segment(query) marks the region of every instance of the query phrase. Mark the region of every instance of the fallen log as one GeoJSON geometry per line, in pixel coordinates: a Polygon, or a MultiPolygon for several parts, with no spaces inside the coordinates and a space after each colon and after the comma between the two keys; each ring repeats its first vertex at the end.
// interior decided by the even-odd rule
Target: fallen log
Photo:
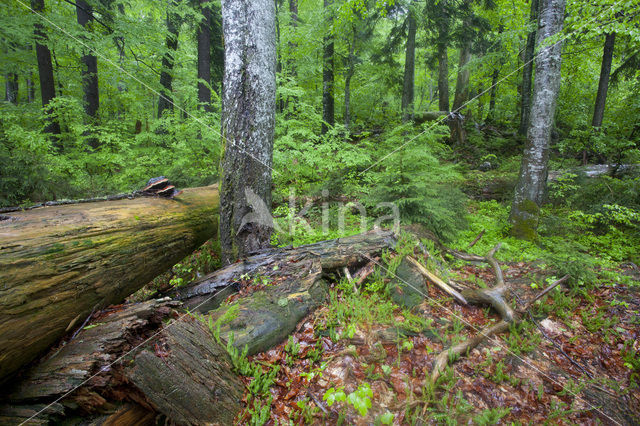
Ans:
{"type": "Polygon", "coordinates": [[[98,311],[76,337],[26,371],[9,391],[0,397],[6,404],[0,407],[0,424],[3,418],[19,423],[26,420],[39,422],[58,421],[78,411],[88,414],[103,413],[111,406],[115,418],[128,413],[129,409],[118,409],[117,404],[132,403],[141,408],[133,413],[146,418],[148,412],[162,413],[177,424],[229,424],[240,409],[243,385],[232,371],[229,358],[224,347],[215,342],[214,336],[225,343],[233,339],[234,345],[242,349],[246,344],[251,354],[273,347],[291,333],[301,319],[326,300],[327,288],[324,278],[350,267],[369,265],[369,259],[396,245],[392,232],[374,231],[368,233],[293,248],[271,249],[219,270],[176,292],[173,296],[183,299],[185,304],[168,298],[98,311]],[[242,282],[255,283],[233,296],[231,302],[210,312],[213,333],[189,315],[178,315],[177,310],[186,307],[191,311],[207,312],[210,307],[207,300],[225,290],[234,293],[242,282]]]}
{"type": "Polygon", "coordinates": [[[137,304],[115,307],[111,312],[101,313],[92,325],[82,330],[76,338],[29,370],[19,382],[2,398],[8,402],[0,407],[0,418],[17,422],[55,422],[75,413],[101,413],[118,403],[134,403],[148,412],[160,412],[178,424],[230,424],[240,409],[243,385],[237,376],[232,372],[231,361],[225,349],[214,341],[213,335],[202,323],[187,315],[178,316],[176,310],[181,303],[166,298],[137,304]]]}
{"type": "Polygon", "coordinates": [[[147,197],[90,203],[44,207],[26,211],[12,212],[0,217],[0,338],[0,383],[4,382],[22,366],[34,359],[67,332],[79,326],[92,311],[121,301],[215,235],[217,230],[218,192],[217,186],[188,189],[174,199],[147,197]]]}

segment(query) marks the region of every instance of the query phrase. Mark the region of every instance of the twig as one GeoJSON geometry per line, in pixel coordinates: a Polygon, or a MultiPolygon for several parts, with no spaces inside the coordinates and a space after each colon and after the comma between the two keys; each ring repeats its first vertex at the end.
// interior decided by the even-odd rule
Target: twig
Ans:
{"type": "Polygon", "coordinates": [[[538,300],[554,288],[559,285],[567,281],[570,277],[568,274],[557,280],[537,295],[522,308],[521,312],[527,311],[538,300]]]}
{"type": "Polygon", "coordinates": [[[355,293],[358,294],[358,289],[348,269],[349,268],[345,266],[343,269],[343,271],[349,283],[352,283],[353,287],[355,293]]]}
{"type": "Polygon", "coordinates": [[[466,305],[468,303],[464,297],[457,291],[455,290],[443,281],[437,276],[429,271],[421,264],[411,256],[407,256],[408,261],[412,264],[426,277],[444,291],[455,298],[461,303],[466,305]]]}
{"type": "Polygon", "coordinates": [[[469,245],[468,244],[467,250],[472,248],[483,236],[485,232],[485,229],[483,229],[469,245]]]}
{"type": "Polygon", "coordinates": [[[307,394],[313,401],[324,413],[328,415],[329,413],[328,411],[315,396],[311,393],[309,389],[307,389],[307,394]]]}
{"type": "Polygon", "coordinates": [[[74,333],[69,340],[69,342],[73,340],[77,335],[86,325],[89,321],[93,315],[97,306],[96,304],[89,315],[82,324],[74,333]]]}

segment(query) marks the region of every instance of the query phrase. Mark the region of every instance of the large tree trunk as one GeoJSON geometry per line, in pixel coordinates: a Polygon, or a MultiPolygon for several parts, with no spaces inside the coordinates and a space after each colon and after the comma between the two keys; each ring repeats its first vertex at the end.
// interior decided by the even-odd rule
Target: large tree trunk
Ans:
{"type": "Polygon", "coordinates": [[[223,98],[222,131],[223,154],[222,159],[220,229],[220,236],[223,262],[228,263],[269,245],[272,228],[271,215],[272,157],[275,123],[276,67],[275,2],[267,0],[223,0],[222,5],[223,28],[225,44],[225,68],[223,98]]]}
{"type": "MultiPolygon", "coordinates": [[[[98,113],[99,105],[98,68],[97,67],[97,56],[87,53],[82,56],[81,60],[83,64],[82,73],[82,79],[84,98],[84,109],[86,114],[92,118],[96,118],[98,113]]],[[[77,20],[78,24],[86,28],[94,20],[92,8],[85,0],[77,0],[76,4],[77,20]]],[[[93,139],[93,144],[97,143],[97,140],[93,139]]]]}
{"type": "MultiPolygon", "coordinates": [[[[51,111],[47,108],[50,101],[55,98],[55,87],[52,62],[51,53],[47,45],[47,37],[44,28],[39,19],[35,19],[34,29],[36,52],[38,67],[42,104],[45,109],[45,113],[48,117],[48,123],[45,128],[46,131],[53,134],[60,134],[60,129],[58,122],[50,117],[51,111]]],[[[44,0],[31,0],[31,8],[37,13],[42,14],[44,11],[44,0]]]]}
{"type": "MultiPolygon", "coordinates": [[[[524,66],[521,90],[521,103],[520,122],[518,132],[521,135],[525,137],[529,124],[531,105],[531,88],[532,84],[534,54],[536,42],[536,31],[535,29],[528,34],[524,58],[524,66]]],[[[530,18],[530,22],[537,24],[537,19],[539,3],[539,0],[531,0],[530,18]]]]}
{"type": "Polygon", "coordinates": [[[197,47],[198,57],[197,61],[198,93],[198,101],[200,106],[206,111],[211,111],[211,92],[210,88],[211,82],[211,11],[210,0],[200,0],[201,10],[203,17],[197,28],[197,47]]]}
{"type": "Polygon", "coordinates": [[[438,44],[438,93],[439,109],[442,111],[449,111],[450,105],[449,94],[448,71],[448,53],[446,44],[438,44]]]}
{"type": "Polygon", "coordinates": [[[414,92],[415,70],[415,49],[416,27],[416,21],[413,12],[410,11],[407,19],[408,21],[408,32],[406,46],[404,76],[402,100],[401,108],[402,106],[403,121],[408,121],[412,119],[413,113],[414,92]]]}
{"type": "MultiPolygon", "coordinates": [[[[549,146],[561,76],[561,55],[562,45],[560,41],[552,45],[541,48],[536,59],[536,73],[527,142],[523,155],[519,178],[515,191],[510,217],[512,226],[511,233],[515,236],[527,239],[535,239],[538,223],[540,206],[545,196],[548,167],[549,146]]],[[[545,40],[561,31],[564,18],[565,0],[540,0],[540,11],[536,46],[544,46],[545,40]]]]}
{"type": "Polygon", "coordinates": [[[601,127],[603,121],[606,104],[607,95],[612,63],[612,59],[615,45],[615,33],[611,32],[611,33],[606,34],[605,40],[598,88],[592,121],[592,127],[601,127]]]}
{"type": "Polygon", "coordinates": [[[173,110],[174,105],[172,92],[173,70],[175,59],[175,54],[177,50],[180,25],[180,17],[171,9],[176,6],[179,0],[173,0],[170,4],[166,19],[167,28],[166,45],[166,51],[162,59],[162,68],[160,77],[161,93],[158,102],[158,117],[161,118],[165,110],[173,110]]]}
{"type": "MultiPolygon", "coordinates": [[[[335,119],[334,84],[334,42],[333,37],[329,32],[329,28],[326,29],[328,34],[324,37],[323,44],[323,93],[322,97],[323,115],[323,122],[321,128],[321,133],[324,134],[334,125],[335,119]]],[[[332,5],[332,0],[324,0],[324,5],[327,23],[327,27],[331,25],[333,19],[333,15],[330,9],[332,5]]]]}
{"type": "Polygon", "coordinates": [[[32,360],[69,330],[78,325],[92,310],[121,301],[215,235],[217,228],[218,190],[216,186],[188,189],[175,199],[141,197],[132,199],[45,207],[0,216],[0,306],[0,381],[4,381],[22,366],[32,360]]]}

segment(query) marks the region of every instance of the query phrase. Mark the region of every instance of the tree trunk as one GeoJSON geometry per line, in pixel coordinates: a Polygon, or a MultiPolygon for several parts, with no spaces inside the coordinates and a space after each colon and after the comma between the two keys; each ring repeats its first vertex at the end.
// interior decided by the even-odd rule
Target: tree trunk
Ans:
{"type": "Polygon", "coordinates": [[[350,131],[351,117],[351,110],[350,108],[351,104],[350,100],[351,90],[350,91],[351,80],[354,74],[355,70],[356,57],[355,56],[355,46],[357,34],[356,35],[357,29],[352,26],[352,39],[349,45],[349,55],[347,61],[347,67],[345,75],[344,98],[344,110],[343,115],[345,128],[347,133],[350,131]]]}
{"type": "Polygon", "coordinates": [[[492,79],[490,93],[489,110],[488,114],[487,121],[491,121],[494,119],[496,99],[497,95],[497,88],[499,73],[499,69],[495,68],[492,74],[492,79]]]}
{"type": "Polygon", "coordinates": [[[442,111],[449,111],[450,106],[449,93],[448,70],[448,57],[447,46],[444,44],[439,44],[438,47],[438,87],[439,109],[442,111]]]}
{"type": "MultiPolygon", "coordinates": [[[[82,73],[82,79],[84,98],[84,109],[86,114],[93,119],[97,118],[99,106],[99,96],[98,79],[97,56],[87,53],[82,56],[81,60],[83,64],[82,73]]],[[[76,4],[77,20],[78,24],[86,28],[94,20],[92,8],[85,0],[77,0],[76,4]]],[[[94,140],[94,146],[98,141],[94,140]]]]}
{"type": "Polygon", "coordinates": [[[469,96],[469,82],[470,72],[467,66],[471,58],[471,39],[464,41],[463,45],[460,51],[460,53],[456,85],[454,100],[452,108],[452,111],[458,112],[463,107],[469,96]]]}
{"type": "Polygon", "coordinates": [[[172,93],[173,69],[175,58],[175,54],[177,50],[180,25],[180,18],[171,8],[176,7],[180,0],[173,0],[169,5],[166,18],[167,29],[166,44],[166,51],[162,59],[162,69],[160,77],[161,93],[158,102],[158,118],[161,118],[165,110],[172,111],[174,105],[172,93]]]}
{"type": "Polygon", "coordinates": [[[26,211],[14,212],[0,216],[0,280],[3,284],[0,294],[0,380],[4,381],[23,365],[31,361],[70,329],[79,324],[92,310],[108,304],[120,302],[216,234],[218,203],[218,191],[216,186],[186,190],[175,199],[141,197],[133,199],[44,207],[26,211]]]}
{"type": "Polygon", "coordinates": [[[16,105],[18,104],[19,78],[18,75],[14,73],[10,73],[5,76],[5,101],[10,102],[16,105]]]}
{"type": "Polygon", "coordinates": [[[403,121],[408,121],[412,119],[413,115],[414,90],[415,74],[415,49],[416,27],[416,22],[413,14],[410,10],[408,17],[408,33],[406,46],[405,63],[403,88],[402,101],[401,105],[402,109],[403,121]]]}
{"type": "MultiPolygon", "coordinates": [[[[49,102],[55,98],[55,87],[52,62],[51,53],[47,45],[47,37],[44,28],[39,19],[35,19],[34,27],[36,58],[37,58],[42,104],[45,111],[46,121],[45,131],[54,134],[60,134],[60,127],[58,122],[51,117],[51,112],[48,106],[49,102]]],[[[31,7],[35,12],[40,14],[44,13],[44,0],[31,0],[31,7]]]]}
{"type": "Polygon", "coordinates": [[[32,103],[35,99],[35,87],[33,81],[33,73],[29,73],[29,74],[26,78],[27,97],[27,101],[28,103],[32,103]]]}
{"type": "Polygon", "coordinates": [[[609,81],[615,44],[615,33],[611,32],[611,33],[606,34],[605,40],[598,88],[592,121],[592,127],[601,127],[604,116],[609,81]]]}
{"type": "MultiPolygon", "coordinates": [[[[536,28],[528,34],[527,39],[524,58],[524,65],[521,90],[521,104],[520,121],[518,133],[525,137],[529,124],[531,105],[531,91],[534,61],[534,54],[536,42],[536,28]]],[[[537,23],[539,0],[531,0],[530,19],[530,23],[537,23]]]]}
{"type": "Polygon", "coordinates": [[[198,97],[199,105],[206,111],[211,111],[211,92],[210,88],[211,82],[211,8],[209,4],[210,0],[200,0],[201,10],[203,17],[197,29],[197,47],[198,57],[197,64],[198,86],[198,97]]]}
{"type": "MultiPolygon", "coordinates": [[[[329,28],[327,28],[327,34],[324,38],[323,43],[323,94],[322,98],[323,112],[323,122],[320,133],[324,134],[334,125],[335,119],[334,84],[334,42],[333,37],[330,33],[329,28]]],[[[327,23],[327,26],[330,27],[332,23],[332,12],[329,10],[332,5],[332,0],[324,0],[324,5],[327,23]]]]}
{"type": "Polygon", "coordinates": [[[225,44],[225,68],[223,98],[222,135],[223,153],[222,157],[220,235],[223,262],[228,263],[269,245],[272,228],[271,207],[272,162],[275,122],[276,66],[275,2],[267,0],[223,0],[222,5],[223,28],[225,44]]]}
{"type": "MultiPolygon", "coordinates": [[[[536,237],[539,215],[539,209],[545,196],[548,167],[549,146],[561,76],[561,41],[552,45],[541,48],[536,59],[536,72],[531,110],[531,118],[528,131],[527,144],[524,150],[518,182],[516,186],[510,217],[512,235],[526,239],[532,239],[536,237]]],[[[536,42],[537,46],[544,46],[545,40],[562,30],[565,6],[565,0],[540,0],[539,24],[536,42]]]]}

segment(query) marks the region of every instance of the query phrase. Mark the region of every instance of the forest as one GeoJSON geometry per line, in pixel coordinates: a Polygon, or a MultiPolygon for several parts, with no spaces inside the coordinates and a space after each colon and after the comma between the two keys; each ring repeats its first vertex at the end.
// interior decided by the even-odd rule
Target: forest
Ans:
{"type": "Polygon", "coordinates": [[[8,0],[0,2],[0,77],[4,88],[0,119],[0,424],[120,425],[283,424],[640,424],[640,0],[8,0]]]}

